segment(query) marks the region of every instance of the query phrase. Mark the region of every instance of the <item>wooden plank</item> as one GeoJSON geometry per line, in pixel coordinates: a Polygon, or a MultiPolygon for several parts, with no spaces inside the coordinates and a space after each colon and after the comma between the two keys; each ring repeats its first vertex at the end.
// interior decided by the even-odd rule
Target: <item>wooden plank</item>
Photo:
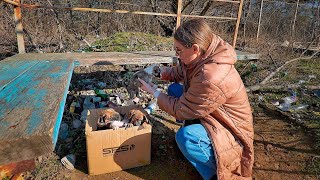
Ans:
{"type": "MultiPolygon", "coordinates": [[[[75,60],[80,62],[80,66],[101,65],[114,65],[137,64],[141,64],[172,63],[176,60],[175,51],[142,51],[140,52],[103,52],[81,53],[43,53],[45,54],[37,53],[27,53],[22,55],[18,54],[5,59],[4,61],[27,60],[40,60],[44,59],[51,60],[60,60],[64,59],[75,60]]],[[[259,54],[255,54],[247,53],[239,51],[236,51],[238,60],[244,60],[259,59],[259,54]]]]}
{"type": "MultiPolygon", "coordinates": [[[[55,9],[72,11],[76,11],[93,12],[115,13],[128,14],[147,15],[155,16],[153,15],[160,16],[165,16],[176,17],[179,15],[177,14],[162,13],[148,12],[138,11],[118,10],[105,9],[93,8],[82,8],[72,7],[74,8],[69,7],[65,7],[49,6],[45,6],[26,4],[21,4],[21,7],[25,8],[34,9],[55,9]]],[[[211,16],[207,16],[191,15],[181,14],[181,17],[201,18],[214,19],[235,20],[238,18],[230,17],[211,16]]]]}
{"type": "Polygon", "coordinates": [[[197,18],[215,19],[228,20],[236,20],[238,19],[234,17],[230,17],[216,16],[206,16],[192,15],[187,15],[183,14],[180,16],[184,17],[197,18]]]}
{"type": "Polygon", "coordinates": [[[4,2],[17,6],[19,6],[19,3],[15,2],[11,0],[3,0],[4,2]]]}
{"type": "Polygon", "coordinates": [[[237,60],[241,61],[248,60],[258,60],[260,58],[260,54],[255,54],[241,51],[237,50],[236,49],[237,56],[237,60]]]}
{"type": "Polygon", "coordinates": [[[235,30],[233,38],[232,46],[235,48],[237,39],[238,31],[241,18],[243,3],[244,0],[240,0],[240,2],[238,10],[237,19],[236,23],[235,30]]]}
{"type": "Polygon", "coordinates": [[[22,74],[24,73],[30,68],[36,64],[36,61],[11,61],[7,63],[6,63],[1,66],[0,67],[0,91],[4,88],[11,82],[17,78],[22,74]]]}
{"type": "MultiPolygon", "coordinates": [[[[16,25],[15,29],[17,36],[18,49],[19,53],[25,53],[25,45],[23,35],[22,17],[21,14],[21,7],[19,6],[15,6],[14,9],[14,13],[15,25],[16,25]]],[[[20,0],[14,0],[16,3],[20,4],[20,0]]]]}
{"type": "Polygon", "coordinates": [[[226,0],[210,0],[216,2],[220,2],[233,3],[240,3],[240,1],[226,0]]]}
{"type": "MultiPolygon", "coordinates": [[[[0,90],[0,164],[30,159],[53,151],[55,144],[57,140],[58,134],[70,81],[74,65],[73,61],[69,60],[51,61],[38,61],[26,71],[13,79],[6,87],[0,90]]],[[[7,66],[8,61],[0,61],[0,67],[7,66]]],[[[26,59],[26,63],[33,64],[26,59]]],[[[18,63],[20,61],[14,61],[18,63]]]]}
{"type": "Polygon", "coordinates": [[[177,15],[178,14],[160,13],[149,12],[137,11],[120,10],[116,10],[97,8],[86,8],[70,7],[66,7],[48,6],[35,5],[27,4],[21,4],[21,7],[32,9],[40,9],[38,8],[45,9],[55,9],[71,11],[78,11],[91,12],[95,12],[114,13],[129,14],[146,15],[150,15],[155,16],[153,15],[164,16],[169,16],[176,17],[177,15]]]}
{"type": "Polygon", "coordinates": [[[177,7],[178,5],[177,12],[176,27],[177,30],[179,26],[180,26],[181,22],[181,14],[183,3],[182,5],[182,0],[178,0],[178,2],[177,7]]]}
{"type": "Polygon", "coordinates": [[[43,54],[33,53],[27,53],[23,55],[19,54],[8,58],[3,61],[20,60],[33,60],[31,59],[39,60],[43,59],[56,60],[67,59],[72,60],[76,60],[80,62],[80,65],[86,66],[87,65],[115,65],[134,64],[138,64],[161,63],[172,63],[173,59],[175,55],[174,51],[169,52],[159,51],[146,52],[142,51],[143,52],[133,52],[129,53],[121,52],[104,52],[82,53],[47,53],[43,54]]]}

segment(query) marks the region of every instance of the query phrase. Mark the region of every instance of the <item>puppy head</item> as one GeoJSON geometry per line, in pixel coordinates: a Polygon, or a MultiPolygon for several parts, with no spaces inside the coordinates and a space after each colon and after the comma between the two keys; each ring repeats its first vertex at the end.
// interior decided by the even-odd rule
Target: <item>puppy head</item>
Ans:
{"type": "Polygon", "coordinates": [[[145,115],[144,114],[141,110],[137,109],[133,109],[129,111],[128,116],[129,122],[136,126],[140,126],[144,120],[145,119],[145,115]]]}
{"type": "Polygon", "coordinates": [[[102,117],[106,123],[107,120],[108,121],[121,121],[121,115],[112,108],[109,108],[104,110],[100,113],[100,117],[102,117]]]}

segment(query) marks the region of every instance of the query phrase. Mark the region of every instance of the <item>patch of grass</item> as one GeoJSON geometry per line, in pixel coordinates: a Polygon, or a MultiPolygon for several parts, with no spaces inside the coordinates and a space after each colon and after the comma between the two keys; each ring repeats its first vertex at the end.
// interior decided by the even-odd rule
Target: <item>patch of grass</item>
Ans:
{"type": "MultiPolygon", "coordinates": [[[[172,50],[173,44],[173,39],[145,33],[137,32],[120,32],[105,38],[101,40],[98,40],[92,44],[95,48],[96,50],[104,52],[119,52],[142,51],[157,51],[172,50]]],[[[87,51],[93,51],[94,49],[92,48],[87,48],[87,51]]]]}

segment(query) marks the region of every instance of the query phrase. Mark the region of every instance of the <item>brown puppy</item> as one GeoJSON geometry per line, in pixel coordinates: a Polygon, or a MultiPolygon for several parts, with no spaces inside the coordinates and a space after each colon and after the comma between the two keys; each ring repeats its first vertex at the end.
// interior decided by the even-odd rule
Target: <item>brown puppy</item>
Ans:
{"type": "Polygon", "coordinates": [[[149,124],[149,119],[148,121],[147,115],[148,115],[146,111],[141,108],[134,108],[130,110],[129,110],[127,114],[126,113],[125,118],[127,118],[130,124],[135,125],[133,126],[138,126],[142,125],[144,128],[146,124],[149,124]]]}
{"type": "Polygon", "coordinates": [[[122,119],[120,114],[112,108],[108,108],[103,110],[99,113],[98,121],[97,119],[97,125],[98,129],[102,130],[103,129],[107,129],[109,128],[116,129],[116,127],[112,127],[112,122],[119,121],[122,119]]]}

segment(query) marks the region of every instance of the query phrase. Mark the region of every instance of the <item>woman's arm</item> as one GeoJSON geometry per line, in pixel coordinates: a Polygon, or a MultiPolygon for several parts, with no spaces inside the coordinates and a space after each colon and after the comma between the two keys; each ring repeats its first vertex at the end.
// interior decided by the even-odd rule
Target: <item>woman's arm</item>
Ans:
{"type": "Polygon", "coordinates": [[[181,120],[196,119],[206,116],[215,110],[220,106],[226,102],[226,98],[223,92],[217,86],[212,83],[208,81],[201,81],[194,79],[191,85],[187,92],[185,93],[179,98],[172,97],[162,93],[158,97],[158,104],[160,108],[176,118],[181,120]]]}
{"type": "Polygon", "coordinates": [[[183,79],[183,72],[182,67],[179,63],[179,65],[172,67],[161,67],[161,79],[168,81],[175,82],[181,82],[183,79]]]}

